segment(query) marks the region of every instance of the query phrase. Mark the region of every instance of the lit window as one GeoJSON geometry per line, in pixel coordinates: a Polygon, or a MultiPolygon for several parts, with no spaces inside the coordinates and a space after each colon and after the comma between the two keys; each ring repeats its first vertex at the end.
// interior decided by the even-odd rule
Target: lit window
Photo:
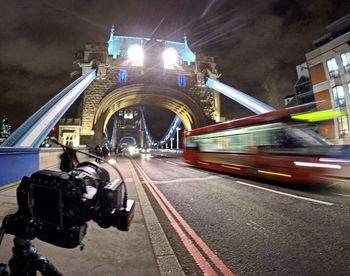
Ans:
{"type": "Polygon", "coordinates": [[[344,93],[343,86],[339,85],[340,86],[336,86],[332,88],[334,103],[335,107],[344,107],[346,104],[345,97],[344,93]]]}
{"type": "Polygon", "coordinates": [[[339,137],[342,138],[345,136],[348,136],[349,132],[348,117],[349,116],[342,116],[337,119],[338,121],[338,125],[339,137]]]}
{"type": "Polygon", "coordinates": [[[339,76],[339,72],[338,68],[339,69],[337,64],[335,58],[331,58],[333,59],[327,60],[327,65],[330,77],[335,78],[333,77],[337,77],[339,76]]]}
{"type": "Polygon", "coordinates": [[[125,114],[124,115],[124,119],[133,119],[133,114],[131,110],[126,110],[125,114]]]}
{"type": "Polygon", "coordinates": [[[341,56],[343,64],[345,71],[346,72],[350,72],[350,52],[346,52],[346,53],[341,54],[341,56]]]}
{"type": "Polygon", "coordinates": [[[125,70],[121,70],[119,73],[119,81],[122,82],[126,82],[126,71],[125,70]]]}

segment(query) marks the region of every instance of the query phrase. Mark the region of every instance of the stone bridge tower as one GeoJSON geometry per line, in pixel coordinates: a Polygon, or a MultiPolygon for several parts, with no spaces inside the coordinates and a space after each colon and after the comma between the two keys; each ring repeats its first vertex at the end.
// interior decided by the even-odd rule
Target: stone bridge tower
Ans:
{"type": "Polygon", "coordinates": [[[208,74],[212,78],[219,77],[213,57],[196,55],[192,52],[187,43],[187,38],[185,34],[183,42],[178,42],[149,38],[121,36],[116,35],[114,27],[112,27],[108,43],[89,43],[85,45],[85,49],[77,53],[74,65],[76,70],[71,74],[72,78],[76,78],[92,69],[97,69],[97,77],[84,93],[80,117],[77,121],[80,125],[65,125],[61,119],[60,132],[60,137],[64,136],[65,131],[73,131],[80,139],[79,144],[84,144],[90,147],[103,142],[103,134],[108,121],[114,113],[123,108],[133,105],[157,105],[168,109],[180,116],[185,128],[189,130],[218,122],[220,118],[220,98],[217,92],[205,86],[205,78],[208,74]]]}

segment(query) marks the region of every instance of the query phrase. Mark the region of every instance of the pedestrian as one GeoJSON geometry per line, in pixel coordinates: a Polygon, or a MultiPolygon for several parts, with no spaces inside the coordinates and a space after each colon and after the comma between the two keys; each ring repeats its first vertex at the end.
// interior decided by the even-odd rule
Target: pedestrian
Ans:
{"type": "Polygon", "coordinates": [[[114,148],[114,153],[117,158],[118,155],[118,144],[116,144],[114,148]]]}
{"type": "MultiPolygon", "coordinates": [[[[95,152],[96,156],[101,157],[102,157],[102,149],[100,145],[101,144],[97,144],[95,148],[95,152]]],[[[97,158],[96,158],[96,162],[99,163],[103,162],[99,159],[97,158]]]]}
{"type": "Polygon", "coordinates": [[[60,167],[61,171],[65,172],[69,172],[75,168],[79,163],[79,161],[76,154],[76,150],[73,149],[73,143],[71,142],[69,142],[68,147],[63,147],[63,154],[60,155],[61,162],[60,167]]]}
{"type": "Polygon", "coordinates": [[[109,151],[107,143],[106,145],[105,143],[102,149],[103,157],[105,159],[107,159],[109,155],[109,151]]]}

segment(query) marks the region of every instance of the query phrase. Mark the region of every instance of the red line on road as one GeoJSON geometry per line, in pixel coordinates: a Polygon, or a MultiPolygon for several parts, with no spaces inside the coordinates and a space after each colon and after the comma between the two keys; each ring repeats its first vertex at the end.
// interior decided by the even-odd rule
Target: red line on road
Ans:
{"type": "Polygon", "coordinates": [[[173,216],[177,219],[180,224],[196,243],[206,255],[220,271],[224,275],[235,276],[230,270],[216,255],[206,244],[195,232],[176,210],[161,192],[155,185],[142,168],[135,160],[131,160],[134,165],[138,170],[143,177],[147,185],[154,196],[167,216],[174,228],[183,242],[186,248],[193,257],[205,275],[216,275],[216,274],[202,255],[182,230],[179,225],[175,220],[173,216]],[[210,270],[202,270],[208,268],[206,267],[209,266],[210,270]],[[202,257],[205,261],[203,263],[202,257]]]}

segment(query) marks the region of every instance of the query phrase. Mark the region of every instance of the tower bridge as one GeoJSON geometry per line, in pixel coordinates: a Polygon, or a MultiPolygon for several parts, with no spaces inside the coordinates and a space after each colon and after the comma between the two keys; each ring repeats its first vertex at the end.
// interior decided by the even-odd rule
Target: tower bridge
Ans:
{"type": "Polygon", "coordinates": [[[213,57],[197,55],[189,48],[185,34],[182,42],[178,42],[149,38],[122,36],[116,35],[114,27],[112,27],[108,43],[89,43],[85,45],[85,49],[76,54],[75,69],[71,76],[76,78],[89,72],[92,68],[96,70],[96,78],[85,91],[80,112],[81,125],[59,125],[60,137],[66,137],[65,133],[74,131],[79,138],[79,143],[91,146],[102,142],[107,123],[118,110],[135,105],[151,105],[163,107],[178,115],[187,130],[211,124],[220,120],[220,100],[219,93],[205,85],[205,75],[209,72],[212,77],[216,78],[219,76],[213,57]]]}
{"type": "MultiPolygon", "coordinates": [[[[220,93],[236,101],[256,113],[265,113],[274,109],[241,92],[218,81],[219,74],[213,57],[203,56],[192,52],[187,43],[187,38],[185,34],[182,42],[178,42],[149,38],[118,36],[112,27],[108,43],[87,43],[85,49],[77,53],[74,63],[75,68],[71,75],[74,81],[61,91],[31,116],[2,143],[0,148],[3,158],[8,158],[11,170],[5,168],[0,172],[6,176],[1,185],[19,180],[24,174],[28,175],[38,169],[38,148],[54,126],[59,123],[59,139],[62,144],[72,141],[74,146],[85,145],[91,148],[97,144],[103,142],[107,123],[118,110],[137,105],[152,105],[166,108],[177,114],[161,141],[157,145],[161,146],[171,140],[179,130],[178,126],[182,123],[186,131],[210,124],[220,120],[220,93]],[[79,107],[74,117],[69,118],[65,112],[74,104],[79,107]]],[[[145,123],[141,130],[148,145],[155,145],[145,123]]],[[[144,116],[141,121],[145,122],[144,116]]]]}
{"type": "MultiPolygon", "coordinates": [[[[272,111],[273,108],[217,80],[219,76],[213,57],[198,55],[192,52],[187,43],[187,36],[185,35],[182,42],[178,42],[149,38],[120,36],[116,35],[112,26],[108,43],[87,43],[85,49],[78,52],[74,63],[75,69],[71,74],[74,81],[49,101],[21,125],[1,146],[10,147],[38,147],[53,127],[60,121],[59,132],[60,143],[73,142],[73,146],[84,145],[91,147],[103,142],[107,123],[117,111],[130,106],[141,105],[153,105],[166,108],[177,114],[161,141],[160,145],[169,142],[178,130],[178,126],[182,123],[185,129],[189,130],[217,122],[220,117],[220,101],[219,92],[243,105],[258,114],[272,111]],[[77,117],[60,119],[72,104],[80,101],[77,117]]],[[[145,136],[150,144],[151,136],[146,127],[144,127],[145,136]]]]}

